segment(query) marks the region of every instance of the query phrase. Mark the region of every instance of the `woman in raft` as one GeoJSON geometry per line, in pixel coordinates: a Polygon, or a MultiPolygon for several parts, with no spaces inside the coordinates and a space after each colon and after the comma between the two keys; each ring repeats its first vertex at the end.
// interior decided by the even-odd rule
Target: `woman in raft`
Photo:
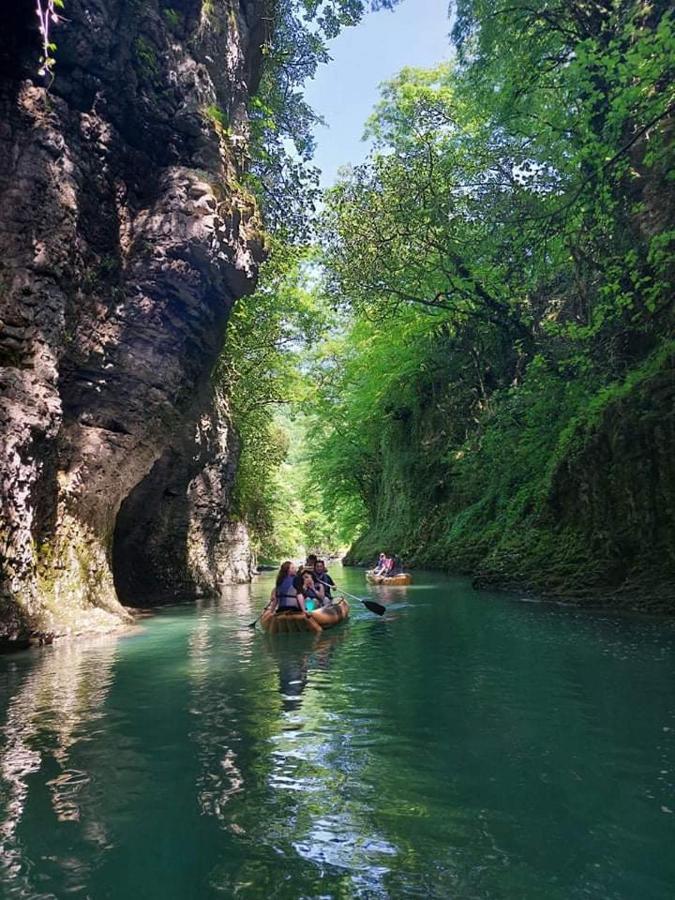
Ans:
{"type": "Polygon", "coordinates": [[[307,614],[304,601],[304,596],[298,584],[297,567],[292,561],[285,561],[280,567],[276,580],[275,586],[271,594],[269,607],[272,612],[279,613],[290,611],[301,611],[307,614]]]}
{"type": "Polygon", "coordinates": [[[326,596],[324,584],[316,580],[314,571],[304,571],[302,574],[302,591],[305,603],[305,607],[308,612],[322,608],[326,603],[326,596]]]}
{"type": "Polygon", "coordinates": [[[376,575],[383,574],[384,569],[387,562],[386,554],[382,551],[379,555],[378,560],[373,570],[373,574],[376,575]]]}
{"type": "Polygon", "coordinates": [[[297,572],[297,567],[292,561],[285,561],[280,568],[270,600],[269,609],[276,614],[292,611],[299,611],[309,616],[311,611],[322,606],[325,594],[322,585],[315,585],[312,572],[306,571],[298,579],[297,572]]]}

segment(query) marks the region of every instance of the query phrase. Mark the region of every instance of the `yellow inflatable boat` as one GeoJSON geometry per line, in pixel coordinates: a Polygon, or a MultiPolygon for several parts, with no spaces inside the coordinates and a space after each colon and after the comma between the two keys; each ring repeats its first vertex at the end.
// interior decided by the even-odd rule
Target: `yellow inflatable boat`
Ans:
{"type": "Polygon", "coordinates": [[[262,613],[260,621],[264,630],[271,634],[303,633],[319,633],[348,619],[350,607],[345,598],[341,598],[332,604],[316,610],[307,615],[300,611],[288,611],[277,614],[266,610],[262,613]]]}
{"type": "Polygon", "coordinates": [[[397,586],[401,586],[410,585],[412,581],[412,576],[407,573],[401,573],[397,575],[391,576],[376,575],[370,570],[366,572],[366,579],[370,584],[397,586]]]}

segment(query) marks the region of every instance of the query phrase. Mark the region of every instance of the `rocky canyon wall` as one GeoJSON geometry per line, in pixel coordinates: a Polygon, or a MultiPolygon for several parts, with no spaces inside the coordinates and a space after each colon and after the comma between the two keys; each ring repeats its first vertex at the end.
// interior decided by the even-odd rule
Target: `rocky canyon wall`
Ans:
{"type": "Polygon", "coordinates": [[[227,2],[103,0],[67,0],[67,21],[53,32],[58,46],[56,76],[48,91],[36,75],[39,43],[31,4],[18,4],[7,16],[0,54],[0,453],[2,459],[0,545],[0,636],[11,639],[37,633],[108,627],[128,616],[120,602],[135,603],[199,594],[247,577],[251,561],[243,529],[228,519],[228,497],[236,461],[236,444],[223,399],[213,397],[208,378],[221,347],[229,310],[236,299],[253,289],[262,251],[255,203],[238,182],[246,145],[246,103],[257,82],[264,32],[261,0],[227,2]]]}

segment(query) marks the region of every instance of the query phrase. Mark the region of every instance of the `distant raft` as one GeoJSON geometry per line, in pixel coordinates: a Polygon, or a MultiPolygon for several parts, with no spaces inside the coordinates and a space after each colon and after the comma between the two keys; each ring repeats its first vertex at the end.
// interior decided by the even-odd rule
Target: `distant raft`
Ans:
{"type": "Polygon", "coordinates": [[[397,575],[391,576],[375,575],[372,570],[366,571],[366,579],[370,584],[397,586],[401,586],[410,585],[412,582],[412,576],[408,573],[401,573],[397,575]]]}
{"type": "Polygon", "coordinates": [[[318,609],[307,615],[301,611],[290,611],[277,614],[266,610],[261,617],[261,624],[264,630],[271,634],[306,633],[313,633],[317,634],[348,619],[350,608],[345,598],[341,598],[334,603],[328,606],[318,609]]]}

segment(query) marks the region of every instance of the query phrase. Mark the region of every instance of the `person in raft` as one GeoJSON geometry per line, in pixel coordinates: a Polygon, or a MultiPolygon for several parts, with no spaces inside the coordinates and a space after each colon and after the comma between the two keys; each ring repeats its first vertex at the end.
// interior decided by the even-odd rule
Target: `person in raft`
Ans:
{"type": "Polygon", "coordinates": [[[384,552],[380,552],[378,560],[373,570],[373,574],[378,575],[382,573],[386,562],[386,556],[384,552]]]}
{"type": "Polygon", "coordinates": [[[303,589],[303,576],[305,572],[311,572],[314,577],[315,566],[317,561],[317,556],[314,554],[309,554],[306,558],[305,563],[296,568],[296,573],[294,581],[294,586],[298,593],[302,593],[303,589]]]}
{"type": "Polygon", "coordinates": [[[335,587],[335,583],[326,568],[324,560],[317,560],[314,571],[315,573],[314,577],[316,582],[324,586],[325,600],[323,605],[329,605],[332,601],[331,587],[335,587]]]}
{"type": "Polygon", "coordinates": [[[392,557],[385,557],[382,567],[378,574],[388,577],[393,569],[394,563],[393,555],[392,557]]]}
{"type": "Polygon", "coordinates": [[[306,612],[309,613],[325,605],[325,592],[323,584],[315,580],[315,573],[311,570],[305,570],[302,574],[302,593],[304,600],[304,607],[306,612]]]}
{"type": "Polygon", "coordinates": [[[305,603],[305,597],[302,587],[298,587],[296,582],[298,577],[296,565],[290,561],[285,561],[281,566],[277,575],[275,587],[270,598],[270,610],[276,614],[291,611],[300,611],[309,616],[305,603]]]}
{"type": "Polygon", "coordinates": [[[315,572],[316,565],[318,560],[316,554],[309,554],[306,558],[305,564],[301,567],[300,571],[300,575],[304,574],[305,571],[315,572]]]}
{"type": "Polygon", "coordinates": [[[389,565],[386,573],[388,577],[391,577],[400,574],[403,570],[403,565],[400,556],[394,554],[389,561],[389,565]]]}

